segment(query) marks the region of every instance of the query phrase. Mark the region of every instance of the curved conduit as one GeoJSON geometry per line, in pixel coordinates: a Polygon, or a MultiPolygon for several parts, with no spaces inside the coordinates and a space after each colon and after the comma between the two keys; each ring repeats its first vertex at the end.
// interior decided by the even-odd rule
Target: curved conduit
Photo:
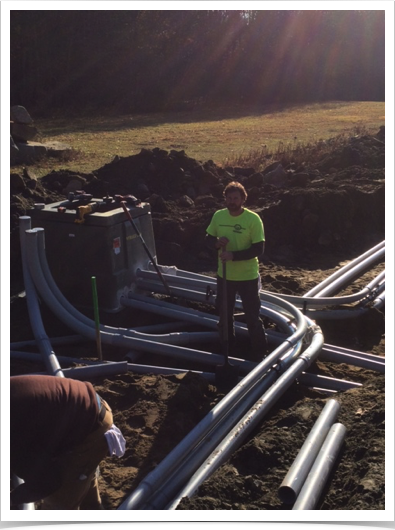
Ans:
{"type": "MultiPolygon", "coordinates": [[[[281,297],[301,309],[307,309],[307,305],[316,308],[324,308],[329,306],[349,304],[372,298],[376,292],[380,293],[384,288],[383,282],[385,278],[385,271],[383,271],[363,289],[356,293],[337,297],[311,296],[281,295],[281,297]]],[[[200,278],[188,278],[177,274],[182,272],[177,269],[177,273],[171,275],[164,272],[162,275],[171,289],[173,294],[182,296],[193,287],[197,301],[202,301],[213,304],[215,299],[216,280],[200,274],[200,278]]],[[[136,273],[138,280],[137,285],[144,289],[159,284],[156,272],[142,270],[138,269],[136,273]]],[[[262,296],[266,293],[274,295],[276,294],[261,288],[262,296]]],[[[342,279],[347,285],[350,282],[349,277],[342,279]]],[[[371,266],[370,261],[363,266],[371,266]]],[[[163,285],[161,285],[160,292],[164,291],[163,285]]]]}
{"type": "MultiPolygon", "coordinates": [[[[235,450],[255,424],[296,379],[315,376],[302,371],[316,359],[323,348],[322,332],[290,302],[272,294],[261,291],[261,297],[266,303],[261,310],[276,322],[281,332],[272,332],[271,341],[281,343],[267,358],[257,365],[242,359],[231,358],[233,364],[238,364],[242,372],[247,374],[223,399],[142,482],[118,509],[162,509],[166,506],[170,509],[177,504],[177,494],[186,488],[192,491],[198,481],[207,478],[207,461],[210,471],[219,466],[235,450]],[[302,342],[311,342],[302,354],[302,342]]],[[[30,217],[29,228],[24,227],[26,249],[25,260],[31,283],[50,308],[61,320],[82,337],[95,340],[96,334],[94,322],[74,309],[61,294],[51,276],[46,261],[43,229],[30,230],[30,217]]],[[[219,365],[223,360],[223,356],[157,341],[157,335],[148,335],[135,330],[101,326],[101,337],[103,342],[139,351],[145,351],[167,356],[201,362],[210,365],[219,365]]],[[[200,314],[169,304],[173,307],[160,306],[167,316],[176,316],[181,322],[190,321],[216,330],[217,319],[207,314],[200,314]]],[[[381,255],[383,243],[347,265],[349,273],[336,284],[347,282],[366,265],[365,258],[371,263],[381,255]]],[[[210,298],[206,276],[182,271],[180,284],[191,287],[191,282],[198,287],[190,296],[201,297],[203,287],[210,298]]],[[[381,367],[385,363],[363,357],[361,352],[330,351],[327,344],[327,353],[348,358],[357,357],[359,362],[377,362],[381,367]]],[[[137,302],[140,310],[142,302],[141,296],[131,290],[121,300],[122,304],[131,306],[137,302]]],[[[381,285],[380,297],[373,299],[377,306],[385,302],[383,275],[372,286],[381,285]]],[[[339,274],[314,294],[312,298],[319,298],[324,289],[337,290],[337,286],[330,284],[344,275],[339,274]]],[[[123,363],[128,368],[152,371],[153,367],[123,363]]],[[[246,327],[236,322],[236,333],[248,334],[246,327]]],[[[214,333],[193,335],[207,341],[213,339],[214,333]]],[[[146,295],[143,303],[159,308],[158,300],[151,301],[146,295]]],[[[118,363],[97,363],[92,368],[96,369],[118,363]]],[[[342,381],[343,388],[358,384],[342,381]]],[[[182,335],[169,333],[164,340],[174,340],[168,335],[182,335]]],[[[366,287],[360,300],[365,300],[366,287]]],[[[210,279],[210,284],[216,284],[215,280],[210,279]]],[[[174,373],[174,369],[164,368],[174,373]]],[[[182,297],[185,290],[181,287],[182,297]]],[[[148,282],[151,287],[154,282],[148,282]]]]}
{"type": "MultiPolygon", "coordinates": [[[[211,342],[218,339],[218,333],[207,333],[203,332],[191,333],[192,332],[184,333],[170,333],[159,335],[146,334],[135,330],[120,328],[116,328],[105,325],[100,325],[101,331],[111,333],[121,333],[127,336],[143,339],[154,340],[157,342],[166,342],[170,344],[187,345],[195,341],[204,342],[211,342]]],[[[52,276],[46,259],[45,248],[45,237],[43,228],[36,228],[31,231],[37,235],[37,240],[39,260],[43,274],[50,289],[58,301],[65,309],[68,313],[78,319],[83,323],[90,327],[96,326],[94,321],[80,312],[66,299],[57,286],[52,276]]]]}
{"type": "MultiPolygon", "coordinates": [[[[384,280],[385,272],[381,273],[360,292],[345,296],[335,297],[330,297],[326,295],[337,291],[351,282],[356,276],[360,275],[378,261],[384,258],[385,252],[385,241],[383,241],[346,265],[334,273],[303,296],[283,295],[280,296],[298,307],[307,309],[307,304],[317,308],[335,305],[348,304],[355,302],[368,302],[373,299],[384,290],[385,286],[384,280]]],[[[211,301],[216,289],[216,278],[186,271],[168,266],[161,266],[162,274],[170,286],[193,286],[198,292],[205,292],[207,296],[206,301],[211,301]]],[[[137,276],[146,279],[157,279],[156,274],[152,271],[137,271],[137,276]]],[[[329,318],[330,313],[323,313],[321,318],[329,318]]],[[[261,293],[275,294],[261,289],[261,293]]]]}
{"type": "MultiPolygon", "coordinates": [[[[76,326],[80,329],[81,320],[85,319],[92,325],[87,328],[84,328],[84,333],[88,333],[88,337],[93,338],[93,321],[83,316],[70,305],[64,298],[61,294],[57,288],[54,290],[57,294],[58,299],[63,300],[66,307],[71,308],[74,316],[79,320],[77,324],[74,319],[74,324],[70,324],[73,330],[73,326],[76,326]]],[[[156,354],[158,351],[158,346],[155,341],[146,342],[142,341],[139,341],[134,343],[139,350],[146,351],[152,351],[156,354]],[[146,347],[149,343],[152,347],[146,347]]],[[[217,319],[209,315],[203,314],[197,314],[198,320],[193,320],[197,323],[206,324],[209,320],[211,328],[216,329],[217,323],[217,319]]],[[[33,238],[33,234],[37,234],[38,242],[42,241],[40,246],[41,250],[41,254],[43,254],[45,250],[44,248],[43,239],[44,234],[42,229],[36,229],[31,232],[33,238]]],[[[290,324],[289,319],[285,318],[284,317],[282,321],[280,317],[280,322],[276,322],[282,325],[290,334],[290,324]]],[[[186,312],[190,311],[195,313],[195,310],[187,310],[187,308],[182,308],[182,313],[180,309],[176,316],[181,319],[181,318],[185,319],[186,312]]],[[[105,338],[108,339],[108,343],[113,343],[114,339],[117,342],[114,336],[120,338],[119,332],[115,334],[110,334],[105,338]]],[[[246,334],[248,334],[247,330],[245,326],[244,327],[236,323],[236,332],[242,331],[246,334]]],[[[129,293],[129,296],[134,296],[140,300],[144,299],[146,301],[150,301],[149,297],[129,293]]],[[[69,320],[60,314],[54,309],[60,318],[64,321],[68,322],[70,326],[69,320]]],[[[254,366],[254,363],[248,363],[248,361],[243,361],[247,366],[247,370],[254,366]]],[[[157,312],[158,310],[157,306],[160,301],[154,300],[156,301],[150,300],[156,305],[152,306],[155,307],[154,311],[157,312]]],[[[222,357],[221,357],[214,360],[211,364],[217,364],[222,357]]],[[[289,305],[285,308],[283,307],[289,315],[290,307],[293,307],[289,305]]],[[[373,366],[373,369],[377,368],[379,371],[383,368],[379,362],[380,366],[373,366]]],[[[123,340],[123,346],[130,348],[131,344],[126,342],[126,346],[123,340]]],[[[166,354],[170,354],[172,352],[168,350],[162,353],[166,354]]],[[[354,360],[360,361],[359,357],[354,356],[354,360]]],[[[56,287],[52,279],[52,288],[54,289],[56,287]]],[[[173,315],[174,313],[166,312],[167,316],[173,315]]],[[[181,354],[180,350],[176,350],[176,354],[181,354]]],[[[141,309],[141,300],[140,303],[136,305],[141,309]]],[[[108,328],[112,330],[118,331],[116,328],[108,328]]],[[[208,354],[205,352],[206,355],[212,356],[216,354],[208,354]]],[[[275,296],[274,298],[278,305],[278,300],[275,296]]],[[[165,302],[160,302],[161,305],[166,304],[165,302]]],[[[281,338],[277,338],[277,342],[282,339],[281,338]]],[[[341,360],[344,362],[345,361],[344,356],[341,360]]],[[[279,313],[277,313],[277,317],[279,317],[279,313]]],[[[362,364],[362,366],[366,366],[366,364],[362,364]]],[[[119,339],[117,345],[119,345],[119,339]]],[[[333,357],[333,351],[332,353],[332,359],[333,357]]],[[[173,354],[175,351],[173,349],[173,354]]],[[[173,304],[169,304],[170,306],[173,304]]],[[[190,352],[191,350],[187,350],[190,352]]]]}
{"type": "MultiPolygon", "coordinates": [[[[60,320],[77,333],[93,340],[96,338],[96,332],[93,321],[91,326],[84,322],[83,317],[73,311],[72,314],[60,303],[50,288],[42,270],[38,252],[37,237],[38,233],[36,229],[26,230],[26,250],[28,266],[35,285],[40,295],[48,306],[60,320]]],[[[208,365],[215,366],[222,363],[224,356],[202,351],[159,342],[155,340],[149,340],[125,335],[122,330],[114,332],[101,331],[100,335],[103,342],[109,345],[128,348],[186,360],[190,361],[201,362],[208,365]]],[[[243,359],[232,358],[232,362],[239,365],[241,370],[249,371],[256,365],[243,359]]]]}
{"type": "Polygon", "coordinates": [[[24,282],[26,293],[28,311],[33,333],[37,344],[43,357],[46,368],[49,374],[64,378],[62,372],[43,324],[41,316],[41,312],[35,287],[27,262],[26,239],[26,234],[31,225],[31,218],[27,216],[20,217],[20,234],[21,250],[24,282]]]}

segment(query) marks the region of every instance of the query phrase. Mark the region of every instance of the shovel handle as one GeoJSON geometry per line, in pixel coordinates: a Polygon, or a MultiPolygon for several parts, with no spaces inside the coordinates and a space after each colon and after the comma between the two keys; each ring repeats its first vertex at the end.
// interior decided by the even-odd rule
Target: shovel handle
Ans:
{"type": "Polygon", "coordinates": [[[121,205],[136,234],[141,242],[143,247],[156,271],[168,295],[172,295],[171,291],[159,268],[156,263],[147,246],[132,217],[126,205],[126,201],[121,201],[121,205]]]}
{"type": "Polygon", "coordinates": [[[228,357],[228,310],[227,291],[226,268],[226,263],[224,260],[222,263],[222,303],[221,312],[222,328],[223,334],[222,338],[224,345],[224,352],[225,360],[227,363],[228,357]]]}

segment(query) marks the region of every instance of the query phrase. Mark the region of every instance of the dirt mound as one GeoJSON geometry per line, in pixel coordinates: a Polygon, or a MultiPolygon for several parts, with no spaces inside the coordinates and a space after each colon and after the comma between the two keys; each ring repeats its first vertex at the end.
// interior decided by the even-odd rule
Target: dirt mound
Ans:
{"type": "MultiPolygon", "coordinates": [[[[30,170],[20,174],[11,174],[11,292],[18,292],[22,285],[19,255],[18,218],[37,202],[49,203],[66,198],[70,191],[83,190],[95,197],[131,194],[150,203],[159,263],[175,265],[191,271],[214,273],[216,260],[204,247],[205,230],[215,210],[223,206],[222,191],[225,184],[234,179],[244,184],[248,192],[248,206],[263,217],[267,242],[260,270],[264,289],[280,294],[303,294],[350,260],[385,238],[384,198],[385,192],[383,128],[377,136],[357,136],[318,160],[297,164],[280,159],[273,161],[261,172],[246,168],[220,168],[210,161],[203,163],[190,158],[183,151],[143,150],[137,155],[117,159],[89,175],[57,170],[37,181],[30,170]]],[[[183,376],[138,375],[129,373],[93,382],[97,390],[113,407],[116,423],[127,439],[127,452],[122,459],[106,459],[101,468],[100,484],[105,508],[112,511],[169,452],[223,397],[220,391],[200,376],[189,373],[183,376]]],[[[292,506],[282,504],[277,495],[278,488],[329,396],[295,382],[241,447],[200,487],[196,497],[182,500],[178,510],[289,510],[292,506]]],[[[338,420],[348,428],[345,443],[317,510],[383,510],[385,505],[384,483],[385,436],[384,375],[347,365],[317,361],[312,369],[315,373],[356,382],[363,386],[331,395],[341,404],[338,420]]],[[[359,320],[319,322],[327,343],[381,355],[385,354],[384,312],[372,311],[359,320]]],[[[11,300],[11,341],[29,339],[31,334],[25,299],[14,296],[11,300]]],[[[43,318],[52,336],[69,333],[44,307],[43,318]]],[[[12,361],[12,374],[43,370],[41,364],[12,361]]],[[[96,357],[95,345],[72,347],[72,356],[96,357]]],[[[122,360],[125,352],[105,347],[104,359],[122,360]]],[[[358,290],[377,274],[377,268],[350,288],[358,290]]],[[[141,321],[143,314],[125,315],[128,327],[141,321]]],[[[56,353],[70,355],[70,348],[58,347],[56,353]]],[[[155,322],[149,315],[144,323],[155,322]]]]}
{"type": "MultiPolygon", "coordinates": [[[[151,150],[143,149],[139,154],[121,158],[117,157],[110,163],[89,174],[76,174],[65,170],[53,171],[39,180],[35,179],[32,172],[26,171],[21,175],[11,173],[11,256],[14,264],[18,265],[18,217],[36,202],[48,203],[65,198],[70,191],[82,190],[96,197],[131,194],[150,203],[159,263],[186,267],[191,263],[206,269],[209,257],[204,246],[205,230],[214,211],[223,206],[222,192],[225,185],[235,178],[245,186],[248,193],[247,206],[260,214],[264,221],[267,242],[265,252],[265,260],[287,260],[292,263],[302,253],[358,251],[383,238],[385,229],[384,201],[385,189],[384,162],[384,143],[375,136],[356,136],[349,139],[347,144],[311,163],[307,160],[298,166],[287,160],[272,161],[263,172],[257,173],[251,168],[220,168],[211,161],[203,163],[187,156],[184,151],[167,151],[157,148],[151,150]],[[279,182],[270,178],[270,168],[282,168],[283,177],[279,182]]],[[[14,272],[20,275],[20,267],[15,267],[14,272]]]]}

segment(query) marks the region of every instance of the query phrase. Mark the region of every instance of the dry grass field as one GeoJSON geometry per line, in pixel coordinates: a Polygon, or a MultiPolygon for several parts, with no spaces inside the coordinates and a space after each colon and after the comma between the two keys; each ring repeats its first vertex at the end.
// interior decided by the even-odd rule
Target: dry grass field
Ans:
{"type": "Polygon", "coordinates": [[[66,169],[78,172],[88,173],[110,162],[116,156],[124,157],[139,153],[142,148],[150,149],[157,147],[168,150],[184,150],[188,156],[201,161],[212,160],[217,164],[228,165],[250,165],[257,167],[268,153],[308,149],[323,140],[341,135],[349,135],[361,129],[376,133],[385,120],[385,104],[381,102],[329,102],[255,109],[242,107],[236,108],[197,109],[193,111],[156,114],[84,117],[57,117],[35,121],[42,142],[57,141],[63,142],[73,147],[72,155],[63,160],[47,159],[35,164],[34,171],[39,178],[54,169],[66,169]]]}

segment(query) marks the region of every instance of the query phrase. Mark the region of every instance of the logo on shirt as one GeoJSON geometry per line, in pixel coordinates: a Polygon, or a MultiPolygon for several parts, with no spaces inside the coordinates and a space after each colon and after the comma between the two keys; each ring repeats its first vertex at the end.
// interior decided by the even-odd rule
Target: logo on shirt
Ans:
{"type": "Polygon", "coordinates": [[[239,224],[231,225],[221,225],[223,224],[219,225],[223,227],[228,227],[232,228],[234,233],[238,233],[241,234],[243,230],[247,230],[239,224]]]}

